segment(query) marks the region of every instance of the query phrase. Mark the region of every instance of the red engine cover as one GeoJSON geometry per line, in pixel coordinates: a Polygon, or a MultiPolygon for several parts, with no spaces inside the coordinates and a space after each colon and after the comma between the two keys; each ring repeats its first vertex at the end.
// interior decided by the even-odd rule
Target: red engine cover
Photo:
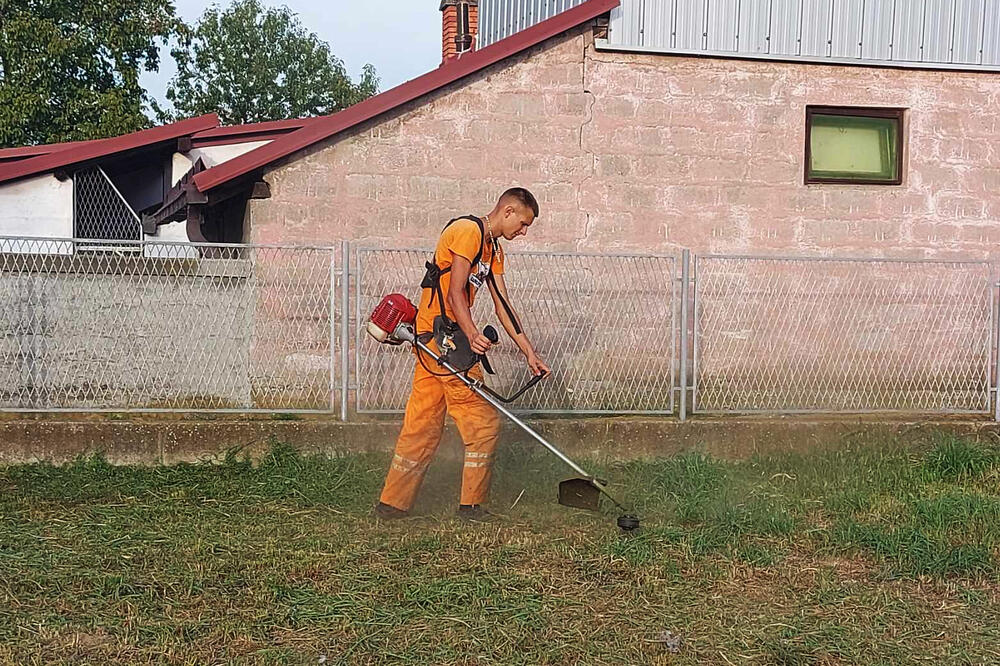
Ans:
{"type": "Polygon", "coordinates": [[[370,321],[388,334],[394,332],[399,324],[404,322],[414,324],[417,312],[416,307],[402,294],[395,293],[385,296],[372,313],[370,321]]]}

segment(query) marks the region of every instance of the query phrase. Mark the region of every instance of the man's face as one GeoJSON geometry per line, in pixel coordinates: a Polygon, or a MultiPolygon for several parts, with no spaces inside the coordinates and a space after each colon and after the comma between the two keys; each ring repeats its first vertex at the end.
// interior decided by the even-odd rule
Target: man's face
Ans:
{"type": "Polygon", "coordinates": [[[525,206],[518,204],[509,204],[503,208],[503,213],[500,226],[502,236],[507,240],[512,240],[520,236],[524,236],[534,220],[534,215],[530,209],[525,206]]]}

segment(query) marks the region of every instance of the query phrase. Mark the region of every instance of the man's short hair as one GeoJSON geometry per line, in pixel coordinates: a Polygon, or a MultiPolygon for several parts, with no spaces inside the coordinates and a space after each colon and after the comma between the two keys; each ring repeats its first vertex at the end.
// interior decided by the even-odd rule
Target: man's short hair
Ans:
{"type": "Polygon", "coordinates": [[[536,199],[532,193],[526,189],[521,187],[515,187],[507,190],[500,196],[500,201],[511,198],[517,201],[524,206],[530,209],[536,218],[539,214],[539,206],[536,199]]]}

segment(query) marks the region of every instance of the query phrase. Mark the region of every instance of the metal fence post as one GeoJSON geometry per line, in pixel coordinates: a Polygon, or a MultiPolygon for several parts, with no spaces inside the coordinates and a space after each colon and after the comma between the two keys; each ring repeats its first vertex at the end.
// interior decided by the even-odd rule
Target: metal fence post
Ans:
{"type": "Polygon", "coordinates": [[[994,420],[1000,423],[1000,310],[1000,298],[998,298],[998,290],[1000,290],[1000,281],[993,285],[991,292],[991,314],[994,318],[993,335],[993,349],[995,365],[994,370],[993,392],[994,408],[994,420]]]}
{"type": "Polygon", "coordinates": [[[329,320],[328,324],[329,338],[329,409],[332,413],[336,407],[336,363],[335,359],[336,345],[336,273],[336,265],[335,254],[332,249],[329,253],[329,283],[328,294],[329,320]]]}
{"type": "Polygon", "coordinates": [[[687,371],[688,345],[688,302],[690,271],[690,251],[686,249],[682,253],[682,268],[680,296],[681,300],[680,331],[680,405],[679,416],[681,421],[685,421],[687,417],[687,394],[688,390],[687,371]]]}
{"type": "Polygon", "coordinates": [[[350,272],[350,242],[345,239],[342,243],[341,278],[341,420],[348,421],[348,400],[350,373],[349,355],[350,339],[350,299],[349,294],[350,272]]]}

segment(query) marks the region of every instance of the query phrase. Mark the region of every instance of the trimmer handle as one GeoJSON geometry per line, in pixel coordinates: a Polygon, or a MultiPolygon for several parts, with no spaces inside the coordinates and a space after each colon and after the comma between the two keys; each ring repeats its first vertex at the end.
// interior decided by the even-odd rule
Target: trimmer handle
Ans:
{"type": "MultiPolygon", "coordinates": [[[[548,373],[543,373],[534,376],[519,390],[513,395],[509,397],[502,396],[483,384],[482,388],[494,397],[504,403],[510,403],[518,398],[534,386],[548,375],[548,373]]],[[[483,335],[489,339],[492,344],[496,344],[499,339],[496,329],[491,325],[487,325],[483,331],[483,335]]]]}
{"type": "Polygon", "coordinates": [[[496,392],[484,384],[479,387],[488,393],[498,400],[504,403],[508,403],[512,402],[518,398],[544,378],[548,376],[548,373],[542,373],[534,376],[519,390],[513,395],[509,397],[505,397],[496,392]]]}

